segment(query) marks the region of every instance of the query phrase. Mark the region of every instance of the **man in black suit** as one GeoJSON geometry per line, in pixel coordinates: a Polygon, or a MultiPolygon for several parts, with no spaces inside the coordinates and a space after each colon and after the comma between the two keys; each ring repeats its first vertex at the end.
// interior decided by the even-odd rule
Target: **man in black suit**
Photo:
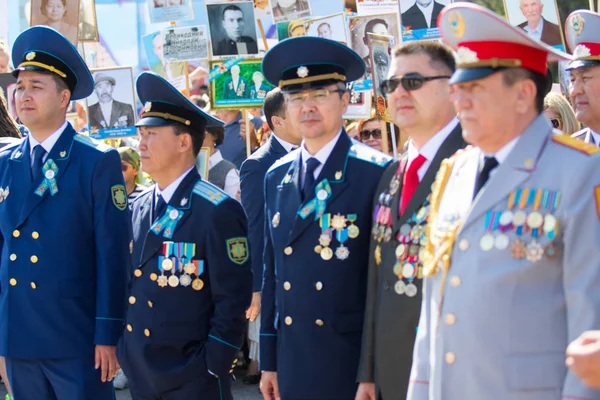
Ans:
{"type": "Polygon", "coordinates": [[[115,128],[120,128],[135,125],[134,113],[133,108],[130,104],[120,102],[113,99],[113,93],[116,82],[114,78],[103,73],[97,73],[94,78],[95,84],[95,92],[98,98],[98,102],[89,107],[89,123],[94,129],[115,128]]]}
{"type": "Polygon", "coordinates": [[[375,193],[373,224],[371,238],[367,298],[361,355],[358,378],[360,383],[356,400],[406,400],[412,360],[413,347],[420,314],[422,267],[418,259],[428,217],[428,197],[441,161],[465,146],[447,86],[449,78],[455,70],[455,62],[452,51],[442,43],[433,42],[408,42],[395,49],[387,80],[383,82],[383,91],[387,97],[390,113],[395,123],[410,139],[400,159],[387,167],[375,193]]]}
{"type": "Polygon", "coordinates": [[[541,2],[541,0],[520,0],[520,9],[527,20],[517,26],[526,31],[528,35],[551,46],[561,45],[562,43],[560,28],[557,24],[552,23],[544,18],[542,15],[544,5],[541,2]]]}
{"type": "Polygon", "coordinates": [[[228,36],[220,41],[216,45],[213,53],[218,56],[256,54],[259,52],[255,39],[248,36],[243,36],[245,21],[243,12],[237,5],[230,5],[225,7],[222,13],[222,26],[228,36]]]}
{"type": "Polygon", "coordinates": [[[401,22],[404,29],[408,28],[412,30],[424,29],[437,27],[437,20],[439,14],[444,7],[444,5],[439,3],[434,0],[416,0],[415,4],[407,10],[401,14],[401,22]]]}

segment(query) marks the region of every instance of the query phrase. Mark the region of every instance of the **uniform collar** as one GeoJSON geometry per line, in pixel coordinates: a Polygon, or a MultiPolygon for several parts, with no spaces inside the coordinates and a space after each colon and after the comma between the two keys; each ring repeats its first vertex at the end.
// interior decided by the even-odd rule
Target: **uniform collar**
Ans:
{"type": "Polygon", "coordinates": [[[518,136],[514,138],[495,153],[493,154],[484,154],[485,157],[495,157],[498,164],[502,164],[503,161],[506,160],[509,155],[515,146],[520,136],[518,136]]]}
{"type": "Polygon", "coordinates": [[[279,143],[285,150],[288,153],[294,149],[298,147],[298,146],[288,142],[280,138],[274,133],[272,131],[272,135],[279,143]]]}
{"type": "Polygon", "coordinates": [[[326,162],[333,150],[343,130],[342,128],[339,133],[315,154],[311,155],[306,148],[304,142],[302,143],[301,148],[303,166],[305,166],[307,160],[312,157],[317,159],[320,163],[320,166],[324,166],[326,162]]]}
{"type": "Polygon", "coordinates": [[[168,185],[165,189],[161,191],[158,187],[158,185],[155,185],[155,193],[154,204],[156,204],[160,195],[163,199],[168,204],[179,186],[183,180],[188,174],[195,166],[193,166],[187,170],[174,181],[168,185]]]}
{"type": "Polygon", "coordinates": [[[41,143],[36,140],[31,133],[28,137],[30,148],[30,157],[32,157],[34,147],[39,144],[43,147],[47,154],[49,154],[51,150],[54,146],[60,137],[63,131],[66,129],[68,122],[65,120],[61,127],[47,138],[41,143]]]}

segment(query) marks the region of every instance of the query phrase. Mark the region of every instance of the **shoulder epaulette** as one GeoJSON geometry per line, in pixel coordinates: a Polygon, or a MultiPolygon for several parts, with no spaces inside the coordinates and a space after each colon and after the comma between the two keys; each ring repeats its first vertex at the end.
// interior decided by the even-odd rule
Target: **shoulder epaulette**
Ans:
{"type": "Polygon", "coordinates": [[[74,136],[74,140],[78,142],[103,152],[106,152],[112,149],[112,147],[100,141],[94,139],[88,136],[80,134],[78,134],[74,136]]]}
{"type": "Polygon", "coordinates": [[[267,172],[270,172],[282,166],[290,163],[296,159],[297,155],[297,151],[301,151],[299,149],[290,152],[286,154],[286,155],[279,159],[269,168],[267,172]]]}
{"type": "Polygon", "coordinates": [[[599,152],[600,148],[593,144],[587,143],[583,141],[564,134],[558,135],[553,135],[551,140],[564,146],[578,151],[587,155],[591,155],[599,152]]]}
{"type": "Polygon", "coordinates": [[[11,143],[8,144],[1,148],[0,149],[0,153],[9,152],[13,152],[16,148],[22,144],[22,140],[18,140],[18,141],[11,143]]]}
{"type": "Polygon", "coordinates": [[[381,167],[385,167],[393,158],[387,155],[361,143],[351,145],[349,152],[350,157],[371,163],[381,167]]]}
{"type": "Polygon", "coordinates": [[[222,202],[230,197],[228,194],[216,186],[205,180],[200,180],[195,184],[193,189],[193,193],[207,200],[213,204],[218,205],[222,202]]]}

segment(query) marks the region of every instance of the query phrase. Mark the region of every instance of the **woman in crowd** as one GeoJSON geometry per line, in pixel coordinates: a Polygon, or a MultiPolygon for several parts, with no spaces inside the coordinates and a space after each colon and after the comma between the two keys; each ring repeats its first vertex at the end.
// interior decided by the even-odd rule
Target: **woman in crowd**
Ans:
{"type": "Polygon", "coordinates": [[[550,121],[555,129],[559,130],[566,134],[571,134],[581,129],[580,125],[570,104],[566,98],[561,94],[556,92],[549,92],[544,99],[544,114],[550,121]]]}
{"type": "Polygon", "coordinates": [[[358,133],[357,139],[368,146],[377,150],[383,151],[382,144],[382,131],[381,126],[382,122],[376,118],[370,118],[368,119],[359,121],[357,129],[358,133]]]}
{"type": "Polygon", "coordinates": [[[224,130],[222,127],[206,127],[204,140],[202,146],[209,149],[208,174],[208,180],[226,192],[231,197],[239,200],[240,196],[240,183],[239,174],[234,164],[224,159],[220,151],[215,148],[223,142],[224,130]]]}
{"type": "Polygon", "coordinates": [[[71,43],[77,43],[78,31],[76,26],[70,24],[66,21],[67,11],[67,0],[41,0],[41,4],[40,9],[41,13],[45,18],[45,20],[41,22],[41,25],[45,25],[55,29],[64,35],[71,43]]]}

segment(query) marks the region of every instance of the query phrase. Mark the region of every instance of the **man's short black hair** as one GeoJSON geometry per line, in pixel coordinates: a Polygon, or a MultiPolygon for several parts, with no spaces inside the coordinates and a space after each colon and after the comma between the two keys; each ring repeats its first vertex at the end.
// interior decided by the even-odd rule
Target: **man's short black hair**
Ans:
{"type": "Polygon", "coordinates": [[[369,21],[365,24],[364,34],[364,38],[367,38],[367,34],[369,33],[373,33],[374,27],[379,24],[385,25],[386,29],[389,29],[388,23],[384,20],[380,18],[376,18],[369,21]]]}
{"type": "Polygon", "coordinates": [[[210,133],[214,138],[214,142],[215,146],[218,146],[222,144],[224,139],[224,128],[221,126],[216,126],[214,127],[207,127],[205,128],[206,132],[210,133]]]}
{"type": "Polygon", "coordinates": [[[551,81],[548,81],[549,77],[548,75],[544,75],[538,72],[523,68],[507,68],[501,72],[503,75],[503,81],[506,86],[512,86],[519,81],[527,79],[533,81],[536,87],[535,108],[536,112],[539,114],[543,112],[544,100],[546,95],[551,89],[551,81]]]}
{"type": "Polygon", "coordinates": [[[174,124],[173,127],[175,135],[178,136],[186,133],[190,135],[192,139],[194,157],[197,157],[202,146],[204,138],[204,129],[200,132],[193,130],[188,127],[181,124],[174,124]]]}
{"type": "Polygon", "coordinates": [[[439,68],[447,69],[450,74],[454,73],[456,69],[456,61],[451,48],[437,41],[426,41],[420,42],[412,41],[403,43],[394,49],[393,53],[394,57],[415,55],[424,54],[428,55],[430,59],[430,65],[432,68],[441,69],[439,68]]]}
{"type": "Polygon", "coordinates": [[[284,119],[286,118],[286,106],[284,94],[281,92],[280,88],[276,87],[267,93],[265,97],[263,108],[266,120],[268,125],[270,129],[274,132],[274,128],[271,120],[272,116],[277,116],[284,119]]]}
{"type": "Polygon", "coordinates": [[[225,15],[226,11],[239,11],[243,13],[243,12],[240,7],[239,7],[235,5],[229,5],[223,9],[222,15],[222,19],[224,22],[225,18],[225,15]]]}

